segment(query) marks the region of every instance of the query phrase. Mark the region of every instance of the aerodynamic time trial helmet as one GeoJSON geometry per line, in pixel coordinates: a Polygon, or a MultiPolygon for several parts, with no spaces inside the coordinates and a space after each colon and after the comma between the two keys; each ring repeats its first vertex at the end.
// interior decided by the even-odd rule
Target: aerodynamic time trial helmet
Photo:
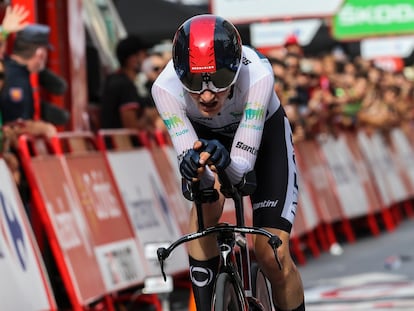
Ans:
{"type": "Polygon", "coordinates": [[[174,36],[172,53],[174,68],[185,89],[190,92],[200,94],[207,89],[216,92],[224,91],[234,84],[237,78],[240,69],[242,49],[241,39],[239,33],[233,24],[226,20],[218,16],[209,14],[205,14],[195,16],[187,20],[179,27],[174,36]]]}

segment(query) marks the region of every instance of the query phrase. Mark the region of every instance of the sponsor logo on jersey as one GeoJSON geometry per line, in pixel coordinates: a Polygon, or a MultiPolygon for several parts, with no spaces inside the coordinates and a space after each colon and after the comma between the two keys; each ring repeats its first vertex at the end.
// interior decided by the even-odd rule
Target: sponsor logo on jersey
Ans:
{"type": "Polygon", "coordinates": [[[243,111],[232,111],[234,112],[230,112],[230,115],[235,118],[238,119],[240,119],[242,117],[243,113],[243,111]]]}
{"type": "Polygon", "coordinates": [[[163,120],[168,130],[181,126],[185,125],[184,124],[183,120],[179,117],[177,115],[173,114],[174,115],[163,115],[163,120]]]}
{"type": "Polygon", "coordinates": [[[256,104],[251,103],[247,103],[245,111],[245,119],[246,121],[253,120],[258,120],[263,118],[264,116],[264,109],[263,109],[261,104],[255,103],[256,104]]]}
{"type": "Polygon", "coordinates": [[[235,147],[249,152],[254,155],[257,155],[258,151],[258,149],[254,147],[249,146],[240,141],[237,142],[235,147]]]}
{"type": "Polygon", "coordinates": [[[248,65],[253,62],[251,62],[251,61],[244,56],[242,58],[242,62],[244,65],[248,65]]]}
{"type": "Polygon", "coordinates": [[[278,202],[278,200],[274,201],[270,200],[267,200],[253,204],[253,209],[264,208],[273,208],[277,206],[278,202]]]}

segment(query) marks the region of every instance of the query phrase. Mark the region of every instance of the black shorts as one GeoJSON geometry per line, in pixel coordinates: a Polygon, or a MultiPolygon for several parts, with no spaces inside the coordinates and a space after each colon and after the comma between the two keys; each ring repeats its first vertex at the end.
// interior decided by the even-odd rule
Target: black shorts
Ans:
{"type": "MultiPolygon", "coordinates": [[[[295,216],[297,203],[298,192],[297,175],[291,129],[282,106],[280,106],[278,110],[265,122],[262,139],[255,166],[255,170],[257,179],[257,187],[255,192],[251,195],[251,199],[253,208],[253,225],[259,227],[267,227],[279,229],[290,233],[295,216]]],[[[225,145],[230,150],[232,143],[232,138],[213,133],[206,128],[195,123],[192,123],[199,137],[207,139],[217,139],[225,145]]]]}

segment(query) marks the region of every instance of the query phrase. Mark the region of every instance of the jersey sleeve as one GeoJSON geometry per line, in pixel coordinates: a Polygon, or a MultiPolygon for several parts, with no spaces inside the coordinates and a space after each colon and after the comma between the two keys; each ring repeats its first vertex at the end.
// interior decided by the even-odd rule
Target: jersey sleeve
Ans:
{"type": "MultiPolygon", "coordinates": [[[[171,138],[172,143],[177,154],[177,159],[180,164],[182,159],[187,151],[193,148],[194,143],[199,139],[189,119],[186,114],[183,102],[178,98],[165,89],[156,84],[152,88],[152,93],[156,107],[167,128],[169,134],[171,138]]],[[[205,173],[201,179],[200,187],[203,188],[211,187],[214,183],[214,174],[208,169],[206,169],[205,173]]]]}
{"type": "Polygon", "coordinates": [[[233,183],[236,184],[240,182],[244,174],[253,169],[254,167],[258,152],[260,147],[262,135],[267,114],[269,102],[274,94],[273,83],[273,76],[269,74],[264,76],[255,83],[249,87],[244,96],[245,107],[242,119],[235,134],[231,149],[231,163],[226,170],[226,172],[233,183]]]}
{"type": "Polygon", "coordinates": [[[165,124],[179,159],[184,155],[186,151],[192,148],[194,143],[197,139],[197,135],[190,121],[186,115],[184,106],[178,98],[165,89],[156,84],[155,83],[152,89],[152,94],[158,111],[165,124]]]}

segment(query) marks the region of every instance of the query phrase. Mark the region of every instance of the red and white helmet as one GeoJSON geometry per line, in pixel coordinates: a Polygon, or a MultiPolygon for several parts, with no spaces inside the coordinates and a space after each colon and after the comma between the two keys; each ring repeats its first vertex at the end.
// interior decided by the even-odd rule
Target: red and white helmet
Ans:
{"type": "Polygon", "coordinates": [[[206,14],[204,15],[198,15],[187,20],[179,27],[174,37],[173,44],[173,63],[176,72],[185,89],[190,92],[199,94],[208,89],[214,92],[219,92],[228,89],[236,80],[240,69],[242,50],[242,45],[239,33],[233,24],[222,18],[214,15],[206,14]]]}

